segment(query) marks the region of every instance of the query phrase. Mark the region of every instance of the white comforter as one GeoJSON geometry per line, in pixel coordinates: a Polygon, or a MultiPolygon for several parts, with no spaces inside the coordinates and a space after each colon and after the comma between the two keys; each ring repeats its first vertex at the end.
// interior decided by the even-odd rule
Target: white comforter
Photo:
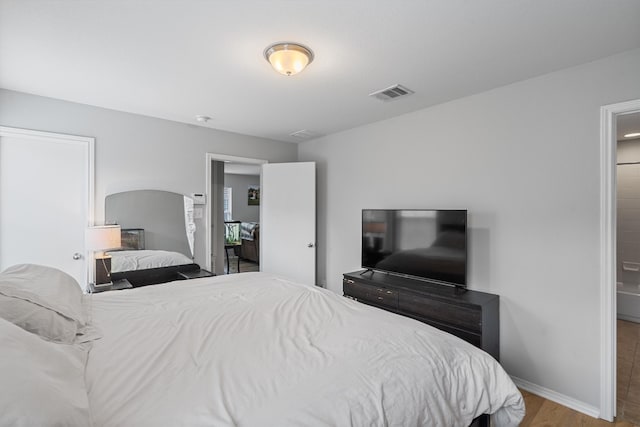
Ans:
{"type": "Polygon", "coordinates": [[[161,267],[190,264],[194,261],[185,255],[177,252],[161,250],[124,250],[122,251],[112,251],[107,253],[112,257],[112,263],[111,272],[118,272],[147,269],[161,267]]]}
{"type": "Polygon", "coordinates": [[[468,426],[473,418],[483,413],[495,413],[494,421],[500,426],[516,426],[524,414],[523,399],[509,377],[492,357],[457,338],[416,321],[363,305],[322,289],[300,285],[266,273],[245,273],[170,283],[127,290],[94,294],[91,303],[94,323],[102,330],[103,338],[95,342],[90,352],[86,373],[92,416],[96,426],[377,426],[468,426]]]}

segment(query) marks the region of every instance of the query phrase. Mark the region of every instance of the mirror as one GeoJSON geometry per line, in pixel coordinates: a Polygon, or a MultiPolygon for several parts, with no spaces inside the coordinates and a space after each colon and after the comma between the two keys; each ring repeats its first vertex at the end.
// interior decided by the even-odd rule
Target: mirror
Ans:
{"type": "Polygon", "coordinates": [[[193,265],[195,232],[195,225],[193,216],[194,208],[193,199],[184,195],[166,191],[154,190],[135,190],[108,195],[105,199],[105,224],[120,224],[122,231],[122,250],[110,251],[112,265],[111,274],[142,270],[171,268],[176,266],[193,265]]]}

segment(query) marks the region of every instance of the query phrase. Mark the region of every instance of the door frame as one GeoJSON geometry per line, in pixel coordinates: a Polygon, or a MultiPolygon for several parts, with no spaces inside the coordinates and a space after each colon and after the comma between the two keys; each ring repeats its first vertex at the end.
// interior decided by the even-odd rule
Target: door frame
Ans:
{"type": "Polygon", "coordinates": [[[601,386],[600,395],[600,417],[611,422],[616,414],[616,352],[617,337],[616,324],[617,311],[616,290],[616,200],[617,182],[616,173],[617,153],[616,116],[640,111],[640,99],[630,101],[602,106],[600,112],[600,268],[600,286],[601,332],[600,354],[601,358],[600,381],[601,386]]]}
{"type": "MultiPolygon", "coordinates": [[[[212,240],[211,235],[211,222],[212,206],[213,204],[211,196],[211,182],[212,172],[211,163],[213,160],[227,162],[242,163],[260,165],[268,163],[270,161],[263,159],[251,158],[235,156],[223,154],[212,153],[206,152],[206,179],[205,188],[207,201],[206,206],[206,220],[205,224],[206,232],[205,265],[207,270],[211,271],[212,240]]],[[[262,171],[260,174],[260,184],[262,187],[262,171]]],[[[260,216],[262,216],[262,205],[260,205],[260,216]]],[[[262,251],[262,247],[260,247],[259,251],[262,251]]]]}
{"type": "MultiPolygon", "coordinates": [[[[41,131],[10,127],[4,126],[0,126],[0,137],[10,137],[36,139],[55,143],[68,142],[80,143],[85,146],[86,154],[86,160],[85,174],[87,181],[87,203],[85,207],[85,234],[87,228],[94,225],[95,203],[94,205],[95,189],[95,138],[82,136],[41,131]]],[[[84,260],[84,265],[83,272],[86,282],[80,286],[86,291],[88,284],[93,276],[94,267],[92,262],[89,262],[90,258],[86,249],[86,242],[83,241],[82,253],[84,260]]]]}

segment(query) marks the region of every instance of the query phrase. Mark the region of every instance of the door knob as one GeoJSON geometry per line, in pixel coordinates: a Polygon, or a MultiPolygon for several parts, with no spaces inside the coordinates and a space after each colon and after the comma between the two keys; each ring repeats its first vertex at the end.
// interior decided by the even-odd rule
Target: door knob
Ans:
{"type": "Polygon", "coordinates": [[[83,257],[82,256],[81,254],[76,252],[75,254],[74,252],[73,259],[75,260],[79,260],[83,257]]]}
{"type": "Polygon", "coordinates": [[[314,244],[312,243],[308,243],[307,247],[309,248],[313,248],[314,246],[314,244]]]}

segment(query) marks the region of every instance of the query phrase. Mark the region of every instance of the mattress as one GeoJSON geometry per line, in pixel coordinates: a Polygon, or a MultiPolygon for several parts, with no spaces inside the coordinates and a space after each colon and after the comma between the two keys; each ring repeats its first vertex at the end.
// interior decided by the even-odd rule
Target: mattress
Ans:
{"type": "Polygon", "coordinates": [[[162,267],[190,264],[194,261],[185,255],[177,252],[162,250],[125,250],[121,251],[113,251],[107,252],[112,258],[111,273],[148,269],[162,267]]]}
{"type": "Polygon", "coordinates": [[[242,273],[91,295],[91,320],[104,336],[92,344],[86,368],[86,381],[93,422],[98,426],[204,426],[287,426],[291,425],[352,426],[390,425],[399,426],[465,426],[482,413],[493,413],[495,426],[517,426],[524,414],[523,399],[508,375],[492,357],[458,338],[419,322],[358,303],[321,288],[306,286],[266,273],[242,273]]]}

